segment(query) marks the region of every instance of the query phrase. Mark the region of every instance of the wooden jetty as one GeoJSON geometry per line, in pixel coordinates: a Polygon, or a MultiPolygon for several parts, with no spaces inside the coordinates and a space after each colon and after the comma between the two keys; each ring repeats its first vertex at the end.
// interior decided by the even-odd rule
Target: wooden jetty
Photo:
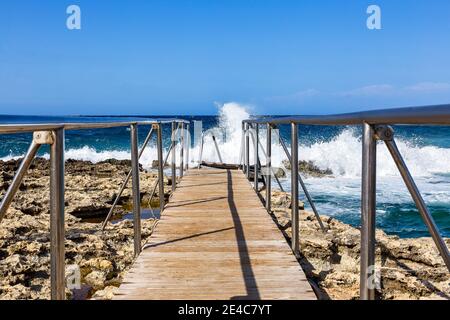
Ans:
{"type": "Polygon", "coordinates": [[[222,300],[237,299],[317,299],[288,243],[264,207],[243,173],[237,170],[203,168],[188,170],[166,207],[152,237],[125,277],[114,299],[137,299],[141,300],[172,299],[178,300],[183,299],[199,300],[206,299],[222,300]]]}

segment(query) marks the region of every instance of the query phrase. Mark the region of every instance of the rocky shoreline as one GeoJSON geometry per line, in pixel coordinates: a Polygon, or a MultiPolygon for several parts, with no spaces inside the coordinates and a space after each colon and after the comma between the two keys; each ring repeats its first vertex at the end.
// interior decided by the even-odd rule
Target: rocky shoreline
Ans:
{"type": "MultiPolygon", "coordinates": [[[[101,231],[99,220],[94,223],[84,222],[81,218],[104,218],[111,207],[120,186],[130,169],[130,161],[109,160],[95,164],[90,162],[67,160],[65,180],[66,187],[65,200],[66,266],[78,265],[80,269],[82,286],[80,290],[66,291],[68,299],[82,299],[90,297],[110,297],[114,288],[119,285],[122,275],[133,262],[133,223],[128,220],[116,220],[129,211],[131,195],[130,185],[125,190],[114,213],[116,222],[108,224],[105,231],[101,231]]],[[[12,203],[5,218],[0,223],[0,299],[50,299],[50,282],[49,278],[50,262],[49,230],[50,226],[49,207],[49,161],[39,158],[34,160],[32,165],[12,203]]],[[[0,197],[2,197],[11,182],[20,161],[0,162],[0,197]]],[[[157,175],[151,172],[146,172],[141,167],[141,176],[140,180],[142,205],[147,206],[157,175]]],[[[151,234],[155,223],[153,219],[142,220],[142,238],[143,244],[151,234]]],[[[165,178],[165,195],[167,199],[171,191],[165,178]]],[[[152,207],[157,207],[159,203],[159,196],[157,193],[152,207]]]]}
{"type": "MultiPolygon", "coordinates": [[[[108,224],[105,231],[100,231],[100,224],[86,222],[86,218],[103,217],[108,212],[120,186],[130,168],[130,161],[110,160],[94,164],[87,161],[66,161],[66,266],[76,265],[80,266],[82,289],[73,291],[67,290],[67,299],[111,299],[124,274],[133,262],[133,221],[126,220],[120,221],[121,216],[129,211],[130,189],[125,190],[115,214],[116,222],[108,224]]],[[[50,299],[50,267],[49,220],[48,198],[49,192],[48,161],[44,159],[36,159],[23,182],[5,218],[0,224],[0,299],[50,299]]],[[[301,265],[320,299],[357,299],[359,295],[359,259],[360,231],[331,217],[321,215],[327,232],[323,234],[313,214],[301,209],[300,224],[301,265]]],[[[450,275],[437,251],[431,238],[405,239],[387,235],[382,230],[377,230],[377,263],[381,275],[378,299],[450,299],[450,275]]],[[[290,194],[274,191],[272,197],[274,219],[287,238],[291,237],[290,218],[290,194]]],[[[0,196],[1,198],[11,182],[19,161],[0,162],[0,196]]],[[[143,207],[147,205],[157,174],[141,169],[141,193],[143,207]]],[[[145,219],[142,223],[142,240],[143,244],[151,235],[157,220],[145,219]]],[[[169,198],[171,181],[165,178],[165,198],[169,198]]],[[[157,197],[153,207],[157,207],[159,201],[157,197]]]]}
{"type": "MultiPolygon", "coordinates": [[[[299,234],[301,255],[300,262],[312,286],[320,299],[359,299],[360,230],[328,216],[320,215],[327,231],[323,233],[313,213],[300,210],[300,227],[299,234]]],[[[411,239],[401,239],[396,236],[387,235],[383,230],[376,229],[376,269],[379,274],[379,287],[376,298],[385,300],[398,299],[450,299],[450,274],[430,237],[411,239]]],[[[290,211],[290,195],[275,190],[272,194],[273,214],[275,219],[287,238],[291,238],[290,211]]],[[[446,243],[450,247],[450,239],[446,238],[446,243]]],[[[299,209],[303,209],[302,203],[299,209]]]]}

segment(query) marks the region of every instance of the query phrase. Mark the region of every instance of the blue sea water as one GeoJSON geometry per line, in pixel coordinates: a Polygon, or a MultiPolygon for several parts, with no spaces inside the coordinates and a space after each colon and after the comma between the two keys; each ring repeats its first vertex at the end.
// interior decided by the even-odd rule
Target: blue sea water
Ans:
{"type": "MultiPolygon", "coordinates": [[[[312,161],[321,168],[330,168],[333,172],[333,177],[321,178],[305,177],[305,182],[315,202],[319,212],[356,226],[360,224],[361,129],[357,127],[343,126],[299,126],[299,159],[312,161]]],[[[398,145],[441,232],[445,237],[450,237],[450,127],[438,126],[394,126],[398,145]]],[[[378,148],[377,181],[377,226],[390,234],[395,234],[401,237],[413,237],[430,236],[384,145],[380,144],[378,148]]],[[[130,133],[128,128],[78,130],[66,132],[66,158],[85,160],[96,162],[110,158],[129,159],[130,133]]],[[[250,115],[243,109],[235,106],[222,109],[218,116],[181,116],[176,117],[192,121],[200,121],[205,132],[215,132],[224,162],[239,163],[241,148],[241,121],[250,115]]],[[[0,116],[0,124],[12,123],[65,122],[94,122],[144,120],[157,118],[155,116],[141,117],[54,117],[0,116]]],[[[0,136],[0,160],[19,158],[27,151],[31,138],[31,134],[9,134],[0,136]]],[[[157,157],[154,138],[140,160],[145,168],[157,157]]],[[[217,161],[217,154],[207,134],[202,160],[217,161]]],[[[282,149],[274,142],[272,162],[277,166],[282,166],[282,161],[286,159],[282,149]]],[[[192,141],[190,156],[193,166],[198,160],[199,152],[198,141],[192,141]]],[[[290,145],[290,126],[280,126],[279,133],[290,145]]],[[[164,145],[167,150],[170,144],[170,124],[164,128],[164,145]]],[[[141,144],[149,130],[149,126],[141,126],[138,131],[141,144]]],[[[280,181],[286,189],[290,190],[290,175],[280,181]]],[[[40,152],[40,156],[48,157],[48,149],[44,147],[40,152]]],[[[261,129],[261,141],[265,145],[265,131],[261,129]]],[[[194,138],[194,125],[191,125],[191,134],[194,138]]]]}

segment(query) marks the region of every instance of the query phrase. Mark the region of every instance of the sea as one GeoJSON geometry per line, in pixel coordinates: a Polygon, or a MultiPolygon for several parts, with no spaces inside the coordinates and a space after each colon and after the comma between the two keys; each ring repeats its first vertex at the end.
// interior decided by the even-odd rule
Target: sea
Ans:
{"type": "MultiPolygon", "coordinates": [[[[329,169],[333,172],[332,176],[322,178],[304,177],[305,183],[316,205],[318,212],[357,227],[360,225],[361,169],[361,138],[362,132],[360,126],[316,126],[300,125],[299,130],[299,159],[312,162],[321,169],[329,169]]],[[[417,126],[403,125],[393,127],[397,143],[415,181],[443,236],[450,238],[450,126],[417,126]]],[[[177,118],[192,121],[191,129],[190,166],[197,166],[200,155],[200,131],[204,131],[204,146],[201,160],[215,162],[219,161],[218,154],[212,139],[212,135],[216,136],[217,145],[223,161],[227,163],[240,163],[242,154],[242,137],[241,132],[242,120],[253,117],[246,107],[235,103],[227,103],[220,107],[215,116],[188,116],[184,115],[164,117],[154,115],[129,117],[107,116],[71,116],[65,117],[0,115],[0,124],[24,123],[97,122],[147,120],[166,118],[177,118]]],[[[377,227],[383,229],[386,233],[404,238],[413,238],[430,236],[409,194],[387,149],[383,144],[379,142],[377,158],[377,227]]],[[[97,162],[108,159],[130,159],[130,128],[120,128],[75,130],[66,132],[65,158],[97,162]]],[[[26,151],[31,141],[31,134],[0,134],[0,160],[4,161],[21,158],[26,151]]],[[[153,138],[141,157],[140,161],[144,168],[151,170],[152,161],[157,159],[155,138],[153,138]]],[[[287,158],[275,137],[273,146],[272,165],[283,168],[283,161],[287,158]]],[[[281,125],[278,132],[290,149],[290,125],[281,125]]],[[[163,133],[165,151],[170,147],[170,125],[165,125],[163,133]]],[[[141,145],[150,130],[150,126],[140,126],[138,135],[141,145]]],[[[290,176],[287,170],[287,176],[280,180],[285,190],[290,191],[290,176]]],[[[262,127],[260,131],[261,142],[265,147],[266,130],[262,127]]],[[[48,146],[40,150],[39,156],[49,158],[48,146]]],[[[299,198],[305,202],[305,208],[309,207],[302,193],[299,198]]],[[[261,153],[261,160],[264,165],[264,155],[261,153]]],[[[252,151],[249,160],[253,161],[252,151]]],[[[276,187],[276,181],[271,184],[276,187]]]]}

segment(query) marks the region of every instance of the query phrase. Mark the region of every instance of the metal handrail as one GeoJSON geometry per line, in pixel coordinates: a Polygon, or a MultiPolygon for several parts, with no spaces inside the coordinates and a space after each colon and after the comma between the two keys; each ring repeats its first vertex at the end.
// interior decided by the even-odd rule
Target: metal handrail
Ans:
{"type": "MultiPolygon", "coordinates": [[[[153,131],[157,131],[158,171],[158,180],[155,187],[159,185],[160,203],[160,208],[162,212],[165,204],[164,198],[163,173],[164,164],[162,157],[162,125],[167,124],[172,124],[172,138],[174,134],[173,129],[178,125],[183,129],[185,124],[189,127],[190,122],[182,119],[164,119],[162,120],[130,121],[126,122],[71,123],[0,124],[0,134],[5,134],[33,132],[33,138],[30,146],[20,164],[11,184],[0,202],[0,222],[5,215],[32,161],[42,145],[50,145],[50,230],[51,298],[57,300],[65,300],[65,253],[64,242],[65,238],[64,219],[64,192],[65,188],[64,181],[64,148],[65,132],[69,130],[77,130],[122,127],[130,127],[131,159],[132,168],[123,185],[124,189],[131,176],[132,182],[134,240],[134,253],[136,257],[141,251],[141,224],[139,174],[139,159],[148,143],[153,131]],[[138,125],[151,125],[152,128],[146,138],[141,150],[138,150],[138,125]]],[[[184,150],[185,144],[181,142],[181,154],[184,150]]],[[[186,169],[188,169],[189,155],[187,152],[187,160],[186,169]]],[[[176,145],[172,140],[171,149],[176,145]]],[[[172,177],[176,177],[176,173],[172,171],[172,177]]],[[[164,161],[166,162],[170,151],[164,161]]],[[[176,178],[172,183],[176,184],[176,178]]],[[[174,171],[175,166],[171,166],[174,171]]]]}
{"type": "MultiPolygon", "coordinates": [[[[292,206],[291,210],[292,228],[292,237],[291,242],[294,253],[298,254],[299,244],[299,226],[298,205],[293,201],[298,201],[298,185],[299,181],[298,166],[298,125],[359,125],[363,126],[362,155],[361,222],[361,238],[360,299],[371,300],[375,298],[375,243],[376,191],[376,155],[377,141],[384,141],[418,209],[445,264],[450,272],[450,254],[445,242],[441,236],[437,227],[395,143],[394,132],[389,125],[398,124],[437,125],[450,125],[450,104],[442,105],[391,109],[331,115],[309,116],[269,117],[263,117],[243,120],[242,125],[245,134],[252,124],[257,126],[264,124],[272,126],[286,124],[291,125],[291,190],[292,206]]],[[[245,162],[243,170],[249,178],[249,154],[250,144],[247,139],[245,143],[245,162]]],[[[255,143],[255,169],[258,164],[258,145],[255,143]]],[[[308,193],[305,186],[305,193],[308,193]]]]}
{"type": "Polygon", "coordinates": [[[450,104],[440,105],[416,107],[385,109],[376,110],[361,112],[327,115],[296,116],[280,117],[262,117],[254,119],[247,119],[243,121],[244,123],[275,124],[288,124],[293,123],[297,124],[320,125],[356,125],[366,123],[373,125],[415,124],[443,125],[450,124],[450,104]]]}
{"type": "Polygon", "coordinates": [[[175,119],[171,120],[156,120],[134,121],[100,122],[78,123],[33,123],[11,124],[0,124],[0,134],[23,133],[28,132],[43,131],[47,131],[56,130],[62,128],[66,130],[98,129],[112,128],[119,127],[125,127],[133,125],[145,125],[164,124],[168,124],[174,122],[187,124],[189,121],[181,119],[175,119]]]}

